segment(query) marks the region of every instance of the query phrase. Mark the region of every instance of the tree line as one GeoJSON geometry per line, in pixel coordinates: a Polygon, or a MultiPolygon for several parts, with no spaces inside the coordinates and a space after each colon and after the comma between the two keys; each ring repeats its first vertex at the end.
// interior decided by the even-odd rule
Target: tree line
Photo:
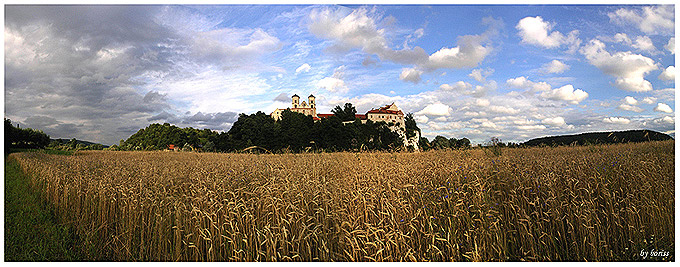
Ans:
{"type": "MultiPolygon", "coordinates": [[[[183,150],[196,150],[212,152],[229,152],[240,151],[255,146],[273,152],[329,151],[327,152],[372,150],[376,151],[397,150],[404,148],[403,140],[398,133],[391,129],[402,125],[392,123],[368,121],[364,123],[355,118],[356,108],[350,103],[346,103],[344,107],[336,106],[332,111],[335,116],[324,118],[317,122],[310,116],[288,110],[283,111],[280,120],[275,120],[270,116],[260,111],[249,115],[241,113],[228,132],[219,132],[208,129],[181,128],[167,123],[163,124],[152,124],[110,148],[114,150],[154,150],[165,149],[172,145],[176,146],[183,150]]],[[[420,130],[417,126],[412,114],[406,114],[405,119],[405,134],[409,137],[415,136],[420,130]]]]}
{"type": "Polygon", "coordinates": [[[11,148],[45,148],[50,142],[50,137],[46,134],[40,130],[36,130],[29,128],[21,128],[17,125],[15,128],[10,119],[5,118],[4,122],[5,138],[5,149],[7,152],[11,148]]]}

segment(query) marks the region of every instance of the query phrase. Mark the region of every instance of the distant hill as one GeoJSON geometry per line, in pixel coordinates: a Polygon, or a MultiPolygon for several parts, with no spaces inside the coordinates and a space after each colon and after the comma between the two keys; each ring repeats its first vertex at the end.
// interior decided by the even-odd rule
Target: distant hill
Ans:
{"type": "MultiPolygon", "coordinates": [[[[76,139],[76,144],[81,144],[85,146],[96,145],[100,145],[97,143],[87,141],[79,140],[76,139]]],[[[68,143],[71,139],[66,139],[60,138],[58,139],[50,139],[50,142],[52,142],[56,141],[63,145],[68,143]]],[[[110,146],[106,145],[101,145],[105,148],[107,148],[110,146]]]]}
{"type": "Polygon", "coordinates": [[[616,143],[637,142],[671,140],[674,138],[666,134],[649,130],[628,130],[630,131],[608,132],[601,132],[585,133],[573,135],[552,136],[532,139],[522,144],[526,146],[533,146],[546,145],[550,146],[557,145],[569,145],[574,144],[578,145],[595,144],[607,144],[616,143]]]}

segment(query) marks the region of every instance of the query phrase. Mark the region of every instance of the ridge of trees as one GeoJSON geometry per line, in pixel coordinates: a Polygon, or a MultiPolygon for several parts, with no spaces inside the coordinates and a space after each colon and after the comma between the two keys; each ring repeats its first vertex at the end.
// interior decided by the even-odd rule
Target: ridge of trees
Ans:
{"type": "MultiPolygon", "coordinates": [[[[344,107],[336,106],[332,111],[335,115],[315,122],[311,116],[287,110],[282,111],[281,119],[277,121],[270,116],[260,111],[249,115],[241,113],[228,132],[219,132],[208,129],[180,128],[169,123],[161,124],[152,124],[110,148],[114,150],[155,150],[166,149],[171,144],[182,149],[207,151],[212,152],[229,152],[240,151],[248,147],[257,146],[273,152],[299,152],[311,150],[336,151],[349,151],[372,150],[378,151],[397,150],[404,148],[403,139],[391,127],[400,125],[383,122],[368,121],[364,123],[355,118],[356,110],[351,103],[346,103],[344,107]]],[[[415,131],[420,131],[416,124],[412,114],[408,114],[405,119],[406,136],[415,136],[415,131]]]]}
{"type": "Polygon", "coordinates": [[[670,140],[674,138],[666,134],[650,130],[629,130],[627,131],[597,132],[585,133],[570,135],[552,136],[532,139],[521,144],[525,146],[539,146],[543,145],[548,146],[571,145],[609,144],[616,143],[637,142],[670,140]]]}
{"type": "Polygon", "coordinates": [[[5,118],[4,122],[5,138],[5,150],[7,151],[11,148],[45,148],[50,142],[50,137],[41,130],[36,130],[29,128],[21,128],[17,125],[15,128],[10,119],[5,118]]]}

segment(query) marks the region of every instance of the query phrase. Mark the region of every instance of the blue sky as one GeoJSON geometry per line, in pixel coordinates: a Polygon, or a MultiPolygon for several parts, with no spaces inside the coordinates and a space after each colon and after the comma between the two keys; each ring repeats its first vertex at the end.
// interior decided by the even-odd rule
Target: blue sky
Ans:
{"type": "Polygon", "coordinates": [[[197,6],[175,5],[171,6],[7,6],[5,10],[5,116],[27,127],[42,129],[53,137],[71,137],[114,145],[149,124],[167,122],[180,126],[227,131],[240,113],[269,112],[289,106],[290,95],[316,95],[319,113],[329,113],[334,106],[352,102],[360,113],[394,102],[406,113],[413,113],[424,136],[431,139],[437,135],[468,139],[481,144],[493,136],[516,143],[541,136],[611,130],[648,129],[674,134],[675,102],[674,6],[650,5],[620,6],[534,5],[347,5],[205,5],[197,6]]]}

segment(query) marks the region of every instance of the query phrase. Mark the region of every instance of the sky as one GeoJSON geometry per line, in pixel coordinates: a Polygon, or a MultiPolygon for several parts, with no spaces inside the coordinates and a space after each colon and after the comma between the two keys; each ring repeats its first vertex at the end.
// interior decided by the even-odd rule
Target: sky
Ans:
{"type": "Polygon", "coordinates": [[[5,117],[25,128],[41,129],[53,138],[74,138],[112,145],[153,123],[169,123],[182,127],[228,131],[240,113],[250,114],[260,111],[270,114],[274,109],[290,107],[291,96],[298,93],[304,101],[309,94],[316,96],[318,113],[329,113],[333,107],[351,102],[360,114],[393,102],[406,113],[413,113],[424,137],[469,138],[475,145],[496,137],[506,142],[523,142],[537,137],[598,131],[648,129],[675,135],[675,29],[673,5],[262,5],[33,6],[7,5],[4,12],[5,69],[4,97],[5,117]]]}

